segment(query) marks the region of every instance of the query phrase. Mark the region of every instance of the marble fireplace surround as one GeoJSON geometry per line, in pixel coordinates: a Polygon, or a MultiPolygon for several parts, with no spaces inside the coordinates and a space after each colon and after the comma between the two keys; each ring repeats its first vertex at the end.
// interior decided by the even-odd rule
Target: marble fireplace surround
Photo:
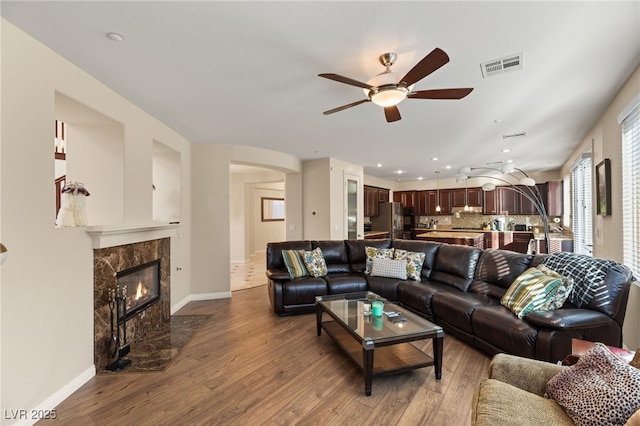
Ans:
{"type": "MultiPolygon", "coordinates": [[[[170,310],[170,237],[176,234],[177,225],[145,225],[147,226],[105,227],[88,227],[87,231],[93,239],[94,265],[94,359],[96,370],[100,374],[113,360],[110,349],[111,335],[111,314],[109,306],[109,290],[116,286],[116,272],[131,268],[158,259],[160,260],[160,300],[149,306],[144,312],[133,317],[127,321],[127,337],[134,351],[136,342],[141,342],[148,336],[159,330],[170,328],[171,319],[170,310]]],[[[154,358],[153,354],[147,356],[154,358]]],[[[157,354],[160,358],[163,354],[157,354]]]]}

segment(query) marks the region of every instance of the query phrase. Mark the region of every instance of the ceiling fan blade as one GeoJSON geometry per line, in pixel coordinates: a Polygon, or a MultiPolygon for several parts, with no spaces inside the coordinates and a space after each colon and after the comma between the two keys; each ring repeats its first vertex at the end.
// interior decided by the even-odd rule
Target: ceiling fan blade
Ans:
{"type": "Polygon", "coordinates": [[[370,100],[368,99],[364,99],[359,101],[358,101],[348,104],[329,110],[323,112],[324,115],[328,115],[337,112],[356,106],[366,102],[370,102],[370,100]]]}
{"type": "Polygon", "coordinates": [[[406,96],[409,98],[426,99],[459,99],[463,98],[473,91],[473,88],[454,88],[452,89],[445,89],[425,90],[413,92],[406,96]]]}
{"type": "Polygon", "coordinates": [[[322,74],[318,74],[318,76],[346,84],[367,89],[371,89],[374,87],[365,83],[346,77],[337,74],[331,73],[324,73],[322,74]]]}
{"type": "Polygon", "coordinates": [[[398,106],[391,106],[389,107],[385,107],[384,109],[385,115],[387,122],[394,122],[400,120],[401,118],[399,111],[397,107],[398,106]]]}
{"type": "Polygon", "coordinates": [[[401,83],[406,87],[410,86],[432,73],[444,65],[449,62],[449,57],[444,51],[438,48],[436,48],[426,56],[419,62],[400,80],[399,84],[401,83]]]}

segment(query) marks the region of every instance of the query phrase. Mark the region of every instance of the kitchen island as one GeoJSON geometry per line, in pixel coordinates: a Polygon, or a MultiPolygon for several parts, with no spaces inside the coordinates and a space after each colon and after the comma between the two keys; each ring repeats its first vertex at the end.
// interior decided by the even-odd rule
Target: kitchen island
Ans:
{"type": "Polygon", "coordinates": [[[433,231],[429,232],[426,232],[416,235],[416,239],[420,240],[424,240],[454,244],[471,246],[480,248],[484,248],[484,234],[481,232],[471,232],[449,231],[433,231]]]}

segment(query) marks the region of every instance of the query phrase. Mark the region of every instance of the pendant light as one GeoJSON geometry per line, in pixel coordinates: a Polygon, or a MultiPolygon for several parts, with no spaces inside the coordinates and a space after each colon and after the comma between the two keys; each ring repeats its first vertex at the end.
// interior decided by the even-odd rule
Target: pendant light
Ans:
{"type": "Polygon", "coordinates": [[[441,210],[439,192],[439,171],[436,171],[437,185],[437,202],[435,210],[436,212],[440,212],[441,210]]]}
{"type": "Polygon", "coordinates": [[[468,200],[468,180],[465,180],[465,202],[464,211],[469,211],[468,200]]]}

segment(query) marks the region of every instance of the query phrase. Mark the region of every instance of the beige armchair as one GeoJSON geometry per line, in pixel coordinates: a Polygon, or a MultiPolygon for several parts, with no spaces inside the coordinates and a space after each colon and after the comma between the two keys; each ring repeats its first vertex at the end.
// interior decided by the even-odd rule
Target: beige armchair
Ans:
{"type": "Polygon", "coordinates": [[[490,363],[489,378],[481,381],[476,391],[472,404],[472,412],[471,425],[485,426],[504,426],[575,425],[561,406],[551,399],[544,398],[545,386],[548,381],[565,367],[550,363],[504,354],[497,354],[490,363]]]}

